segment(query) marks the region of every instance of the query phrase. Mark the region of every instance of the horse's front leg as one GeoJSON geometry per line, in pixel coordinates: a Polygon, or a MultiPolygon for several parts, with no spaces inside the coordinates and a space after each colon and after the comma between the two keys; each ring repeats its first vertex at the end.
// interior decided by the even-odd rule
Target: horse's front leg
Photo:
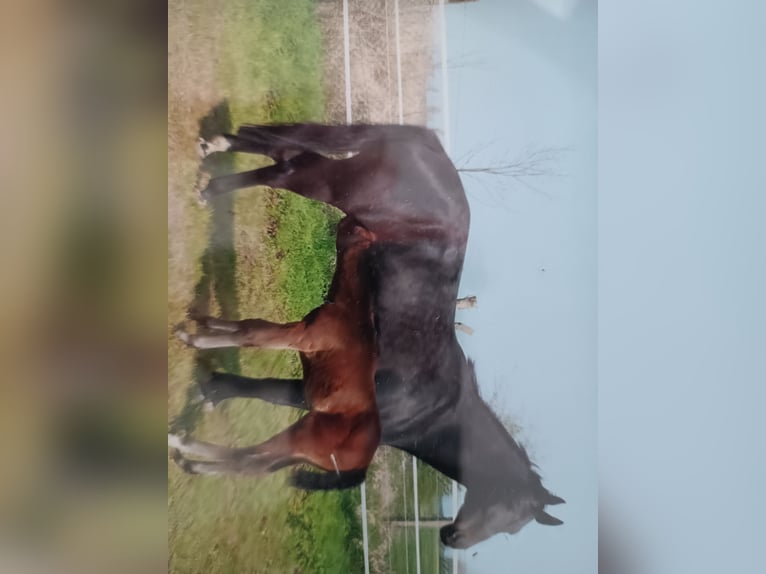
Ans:
{"type": "Polygon", "coordinates": [[[208,201],[217,196],[240,189],[257,186],[264,186],[273,188],[286,189],[303,196],[320,201],[329,202],[331,198],[325,174],[325,167],[337,163],[316,153],[304,152],[296,156],[283,159],[272,165],[249,171],[219,176],[212,178],[200,193],[202,201],[208,201]]]}

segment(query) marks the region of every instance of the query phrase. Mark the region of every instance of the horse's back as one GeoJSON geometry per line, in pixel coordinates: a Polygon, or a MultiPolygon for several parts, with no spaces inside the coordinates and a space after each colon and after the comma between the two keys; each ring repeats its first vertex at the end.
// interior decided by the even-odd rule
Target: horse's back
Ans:
{"type": "Polygon", "coordinates": [[[340,184],[344,198],[343,210],[355,216],[381,240],[406,242],[423,239],[436,239],[465,246],[470,222],[470,211],[463,187],[457,171],[433,132],[407,126],[407,130],[401,133],[394,130],[382,132],[379,138],[366,143],[355,157],[335,164],[343,180],[340,184]]]}

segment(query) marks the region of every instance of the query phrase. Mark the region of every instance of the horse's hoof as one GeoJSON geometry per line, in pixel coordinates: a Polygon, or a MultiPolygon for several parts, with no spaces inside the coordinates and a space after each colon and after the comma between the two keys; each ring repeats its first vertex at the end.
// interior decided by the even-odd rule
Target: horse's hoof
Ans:
{"type": "Polygon", "coordinates": [[[230,141],[223,135],[219,134],[219,135],[214,136],[209,140],[199,137],[197,141],[197,152],[199,156],[203,160],[214,153],[228,151],[231,147],[230,141]]]}
{"type": "Polygon", "coordinates": [[[195,402],[202,407],[203,412],[208,413],[213,412],[217,403],[214,392],[210,387],[210,382],[212,379],[212,375],[210,371],[200,367],[196,367],[194,371],[194,378],[196,385],[195,402]]]}
{"type": "Polygon", "coordinates": [[[173,332],[174,336],[187,346],[192,347],[194,346],[193,343],[192,335],[186,331],[186,326],[185,322],[181,322],[174,328],[173,332]]]}
{"type": "Polygon", "coordinates": [[[176,449],[172,453],[172,460],[184,473],[189,474],[198,474],[194,469],[192,461],[187,460],[180,451],[176,449]]]}
{"type": "Polygon", "coordinates": [[[197,200],[200,205],[204,206],[208,206],[212,194],[209,189],[209,184],[212,176],[206,171],[200,171],[194,188],[197,195],[197,200]]]}
{"type": "Polygon", "coordinates": [[[199,159],[205,159],[210,153],[210,147],[209,143],[203,137],[198,137],[196,144],[196,149],[199,159]]]}

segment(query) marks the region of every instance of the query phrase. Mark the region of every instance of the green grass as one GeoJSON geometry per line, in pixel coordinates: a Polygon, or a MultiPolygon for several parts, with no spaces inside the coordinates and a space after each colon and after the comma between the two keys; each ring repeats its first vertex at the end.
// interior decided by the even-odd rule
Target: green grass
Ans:
{"type": "Polygon", "coordinates": [[[296,319],[323,303],[331,278],[327,269],[334,269],[335,261],[335,230],[342,213],[325,204],[319,204],[289,193],[283,193],[272,210],[273,216],[279,223],[275,227],[274,243],[276,248],[276,256],[279,262],[279,281],[290,295],[285,302],[285,311],[287,316],[296,319]]]}
{"type": "Polygon", "coordinates": [[[303,494],[296,497],[291,505],[288,517],[288,524],[291,530],[290,551],[303,571],[320,574],[332,574],[340,572],[361,572],[363,568],[363,558],[361,524],[358,512],[360,501],[359,489],[350,491],[303,494]]]}
{"type": "Polygon", "coordinates": [[[232,122],[236,125],[267,120],[273,122],[290,122],[310,120],[321,120],[324,116],[324,94],[322,82],[322,56],[321,33],[316,23],[313,0],[298,0],[287,2],[276,0],[231,0],[220,4],[225,24],[225,34],[218,39],[220,56],[219,77],[232,111],[232,122]]]}
{"type": "MultiPolygon", "coordinates": [[[[398,527],[395,532],[392,544],[390,562],[391,573],[396,574],[408,572],[416,572],[416,554],[414,529],[398,527]]],[[[445,560],[440,557],[441,545],[439,539],[439,530],[435,528],[420,528],[420,563],[422,572],[436,573],[440,572],[440,564],[445,560]]]]}

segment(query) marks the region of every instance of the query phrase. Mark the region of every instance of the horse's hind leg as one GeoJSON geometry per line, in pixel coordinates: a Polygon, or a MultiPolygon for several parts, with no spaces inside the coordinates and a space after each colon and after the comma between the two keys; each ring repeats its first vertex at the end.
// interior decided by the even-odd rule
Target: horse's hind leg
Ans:
{"type": "Polygon", "coordinates": [[[392,139],[401,138],[410,140],[414,138],[426,136],[432,138],[431,131],[417,126],[356,124],[346,125],[294,124],[284,125],[242,125],[236,135],[224,134],[216,136],[209,141],[200,140],[200,154],[204,157],[218,151],[237,151],[265,155],[277,161],[283,160],[305,151],[327,154],[357,153],[367,143],[385,138],[392,139]]]}
{"type": "Polygon", "coordinates": [[[392,124],[394,125],[370,124],[329,125],[305,123],[304,124],[242,125],[237,132],[237,137],[276,149],[295,149],[333,154],[358,151],[367,143],[384,139],[391,140],[410,140],[422,138],[433,140],[435,136],[431,130],[419,126],[392,124]]]}
{"type": "Polygon", "coordinates": [[[330,203],[332,199],[332,195],[323,175],[325,166],[336,161],[314,153],[304,152],[296,157],[268,166],[259,169],[212,178],[205,189],[201,191],[201,198],[207,201],[214,197],[239,189],[257,186],[264,186],[289,190],[309,198],[330,203]]]}
{"type": "Polygon", "coordinates": [[[214,153],[221,152],[237,152],[248,153],[266,156],[276,161],[283,161],[302,153],[303,149],[298,146],[290,146],[286,145],[282,146],[265,143],[256,139],[244,138],[236,135],[228,134],[219,134],[208,140],[200,137],[197,142],[197,151],[200,158],[203,159],[214,153]]]}
{"type": "Polygon", "coordinates": [[[316,124],[293,124],[289,125],[244,125],[238,131],[237,135],[227,134],[219,134],[208,140],[198,138],[198,153],[202,159],[215,152],[243,152],[268,156],[276,161],[282,161],[306,151],[330,153],[341,153],[357,151],[370,137],[376,126],[355,125],[349,126],[328,126],[316,124]]]}
{"type": "MultiPolygon", "coordinates": [[[[284,124],[286,125],[242,125],[235,136],[237,145],[247,147],[249,151],[257,149],[268,149],[266,155],[290,153],[305,151],[335,154],[358,151],[367,142],[381,136],[387,126],[363,125],[284,124]]],[[[260,151],[252,153],[265,153],[260,151]]]]}

